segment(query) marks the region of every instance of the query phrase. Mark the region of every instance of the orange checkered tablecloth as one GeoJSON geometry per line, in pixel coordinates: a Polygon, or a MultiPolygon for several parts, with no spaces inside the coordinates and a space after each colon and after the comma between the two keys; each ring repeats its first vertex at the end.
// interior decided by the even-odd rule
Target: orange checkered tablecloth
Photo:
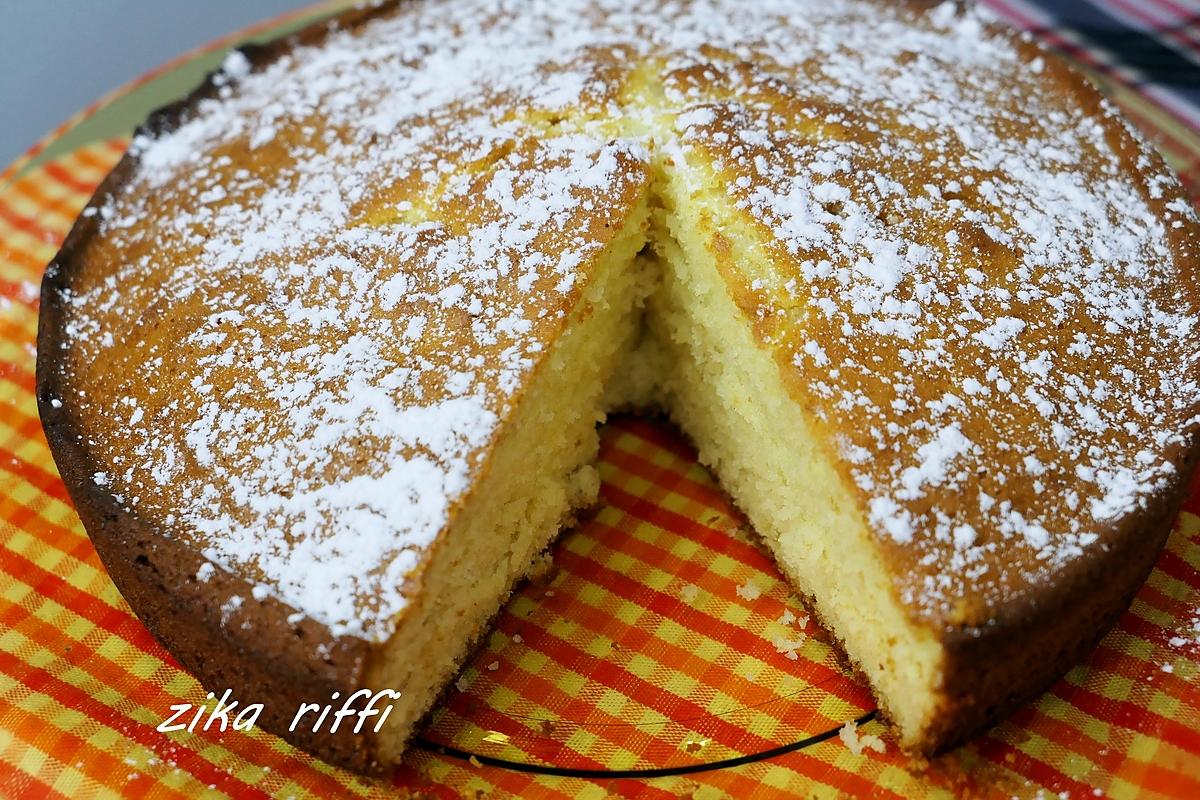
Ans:
{"type": "MultiPolygon", "coordinates": [[[[141,626],[108,578],[70,505],[43,438],[34,400],[34,347],[40,274],[92,190],[124,150],[126,137],[98,140],[32,168],[0,172],[0,797],[393,796],[406,791],[438,797],[691,797],[1028,795],[1200,797],[1200,485],[1131,609],[1091,656],[1030,705],[970,745],[930,762],[904,756],[883,736],[883,752],[851,745],[882,732],[867,689],[841,667],[826,635],[812,622],[692,452],[668,426],[631,417],[613,421],[602,432],[602,508],[554,547],[552,571],[518,591],[391,779],[373,782],[326,765],[261,732],[157,732],[173,703],[203,703],[206,693],[141,626]]],[[[1192,164],[1200,154],[1200,136],[1170,121],[1167,154],[1176,164],[1192,164]]],[[[1113,95],[1153,134],[1156,111],[1131,91],[1112,86],[1113,95]]]]}

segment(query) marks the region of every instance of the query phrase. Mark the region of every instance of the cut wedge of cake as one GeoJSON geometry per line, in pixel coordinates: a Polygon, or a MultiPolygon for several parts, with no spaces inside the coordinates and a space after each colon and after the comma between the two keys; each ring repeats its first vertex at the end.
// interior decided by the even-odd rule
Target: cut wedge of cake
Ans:
{"type": "Polygon", "coordinates": [[[500,11],[475,0],[452,0],[356,10],[269,47],[234,53],[194,96],[153,116],[76,224],[44,280],[38,363],[39,408],[58,466],[101,557],[140,618],[205,685],[264,700],[263,726],[333,762],[365,770],[393,763],[508,595],[559,531],[596,500],[596,426],[614,406],[658,407],[678,423],[870,685],[903,748],[935,753],[984,728],[1071,666],[1108,629],[1152,567],[1195,463],[1199,404],[1195,216],[1174,178],[1086,83],[1053,58],[955,7],[822,0],[701,0],[652,8],[616,0],[539,1],[500,11]],[[380,732],[287,730],[297,705],[363,689],[395,688],[403,693],[380,732]]]}

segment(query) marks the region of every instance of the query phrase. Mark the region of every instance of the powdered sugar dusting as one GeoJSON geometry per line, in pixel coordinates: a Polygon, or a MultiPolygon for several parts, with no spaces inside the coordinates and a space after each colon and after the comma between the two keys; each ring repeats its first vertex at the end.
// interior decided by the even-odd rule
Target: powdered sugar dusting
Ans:
{"type": "Polygon", "coordinates": [[[135,138],[136,178],[97,212],[106,237],[70,299],[78,386],[102,387],[73,401],[98,421],[95,447],[107,469],[95,477],[139,513],[163,517],[174,535],[197,537],[211,558],[340,632],[385,639],[405,606],[405,585],[482,467],[490,441],[588,280],[592,263],[648,185],[646,164],[657,159],[673,182],[718,183],[764,237],[774,271],[747,279],[764,340],[783,351],[803,381],[811,409],[838,431],[845,470],[863,495],[869,524],[907,560],[896,576],[909,602],[937,614],[971,593],[993,601],[1083,552],[1113,521],[1136,512],[1175,477],[1169,455],[1189,441],[1198,420],[1196,310],[1176,284],[1174,231],[1196,224],[1186,203],[1153,201],[1177,190],[1145,153],[1114,151],[1107,109],[1064,108],[1049,69],[1027,70],[1028,55],[949,3],[918,19],[893,6],[850,0],[694,0],[648,9],[633,0],[417,1],[256,68],[231,53],[213,90],[171,134],[135,138]],[[155,376],[178,392],[156,395],[155,376]],[[628,90],[634,71],[650,90],[628,90]],[[1145,186],[1122,158],[1146,170],[1145,186]]]}
{"type": "MultiPolygon", "coordinates": [[[[210,559],[256,582],[255,600],[272,593],[340,632],[384,640],[406,604],[408,579],[482,467],[497,425],[557,331],[645,178],[646,149],[636,140],[550,132],[539,115],[547,108],[599,103],[608,89],[601,75],[612,54],[603,53],[564,73],[549,64],[577,46],[552,35],[562,20],[458,6],[388,15],[357,30],[332,32],[322,46],[298,48],[253,72],[244,55],[228,56],[213,98],[199,102],[176,131],[134,138],[138,170],[129,190],[100,207],[108,254],[136,254],[95,285],[78,287],[70,327],[84,364],[109,363],[123,347],[136,367],[115,392],[125,399],[102,414],[116,430],[96,443],[117,468],[96,482],[119,487],[138,514],[172,514],[172,533],[198,538],[210,559]],[[133,399],[155,375],[180,386],[179,396],[133,399]]],[[[598,44],[590,32],[578,44],[598,44]]]]}
{"type": "Polygon", "coordinates": [[[782,269],[747,282],[765,338],[791,355],[818,415],[838,431],[848,473],[865,498],[870,523],[898,548],[901,591],[910,604],[960,615],[956,623],[985,621],[962,610],[964,597],[980,598],[984,609],[1041,580],[1098,540],[1114,521],[1135,513],[1177,480],[1173,463],[1196,435],[1200,349],[1194,300],[1179,287],[1175,263],[1184,245],[1169,232],[1195,225],[1186,203],[1154,204],[1167,183],[1143,148],[1133,155],[1112,148],[1110,109],[1064,108],[1058,83],[1021,67],[1028,59],[1007,38],[990,36],[980,17],[947,4],[915,26],[903,11],[835,3],[807,12],[788,52],[812,56],[802,64],[719,65],[715,79],[740,99],[717,103],[685,73],[666,87],[677,103],[705,104],[707,117],[691,112],[681,145],[694,176],[711,159],[743,210],[775,239],[766,249],[782,269]],[[1132,160],[1151,177],[1138,179],[1127,167],[1132,160]]]}

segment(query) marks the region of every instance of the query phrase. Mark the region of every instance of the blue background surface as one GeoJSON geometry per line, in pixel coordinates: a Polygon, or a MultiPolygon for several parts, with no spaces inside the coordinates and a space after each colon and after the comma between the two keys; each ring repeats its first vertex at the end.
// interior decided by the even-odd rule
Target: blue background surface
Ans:
{"type": "Polygon", "coordinates": [[[5,112],[0,127],[0,167],[12,161],[37,140],[76,111],[111,90],[190,49],[261,20],[310,4],[305,0],[0,0],[0,103],[5,112]]]}

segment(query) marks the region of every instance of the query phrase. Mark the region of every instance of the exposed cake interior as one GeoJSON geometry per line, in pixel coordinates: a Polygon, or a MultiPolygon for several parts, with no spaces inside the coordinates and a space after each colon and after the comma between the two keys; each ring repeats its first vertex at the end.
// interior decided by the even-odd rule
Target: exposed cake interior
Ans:
{"type": "Polygon", "coordinates": [[[915,747],[937,709],[942,652],[930,628],[916,624],[899,603],[874,538],[836,466],[827,437],[794,400],[775,357],[761,344],[732,296],[724,273],[772,270],[759,251],[754,231],[723,205],[712,171],[659,159],[652,184],[618,240],[605,254],[583,302],[498,438],[487,473],[458,512],[412,593],[420,599],[408,607],[369,679],[374,686],[405,686],[405,692],[380,740],[383,761],[398,759],[417,723],[513,587],[558,532],[596,499],[597,424],[609,410],[627,408],[666,412],[699,448],[701,461],[713,471],[745,513],[777,563],[841,643],[849,659],[869,678],[905,746],[915,747]],[[713,236],[719,229],[730,250],[714,253],[713,236]]]}
{"type": "Polygon", "coordinates": [[[772,269],[759,252],[752,231],[716,199],[721,195],[710,176],[680,164],[662,184],[664,207],[656,213],[654,246],[661,260],[662,279],[649,304],[650,352],[661,352],[662,396],[671,416],[698,447],[700,459],[731,494],[783,571],[841,643],[847,656],[868,677],[905,747],[915,747],[938,705],[942,652],[930,628],[915,623],[898,601],[880,552],[856,501],[831,455],[830,439],[794,400],[775,356],[755,338],[750,321],[738,308],[723,274],[737,268],[754,273],[772,269]],[[731,249],[714,253],[713,236],[718,232],[731,249]]]}
{"type": "Polygon", "coordinates": [[[590,508],[596,501],[600,481],[593,465],[599,448],[597,423],[604,418],[603,388],[641,328],[643,304],[651,286],[653,262],[635,258],[645,241],[649,217],[645,196],[600,260],[564,332],[531,380],[499,434],[484,474],[459,509],[422,572],[419,585],[409,588],[416,600],[405,609],[396,629],[366,680],[371,687],[404,687],[389,722],[380,732],[379,753],[384,763],[398,760],[418,722],[454,674],[516,582],[525,577],[556,534],[573,521],[575,510],[590,508]]]}

